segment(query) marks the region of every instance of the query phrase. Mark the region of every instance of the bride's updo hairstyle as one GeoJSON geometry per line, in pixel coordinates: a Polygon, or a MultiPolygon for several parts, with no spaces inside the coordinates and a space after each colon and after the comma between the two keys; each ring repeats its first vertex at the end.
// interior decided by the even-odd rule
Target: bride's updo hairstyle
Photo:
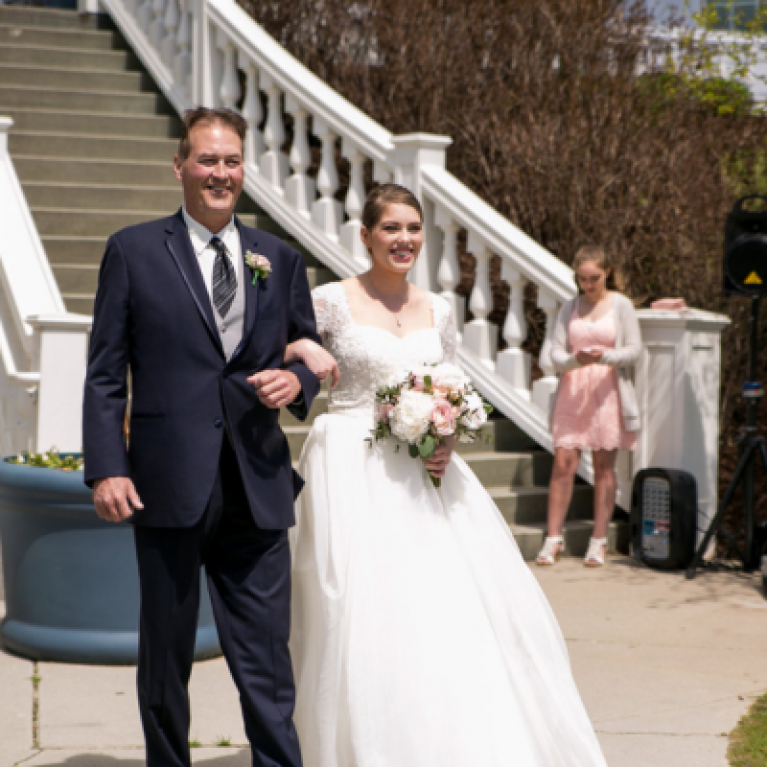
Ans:
{"type": "Polygon", "coordinates": [[[422,222],[423,220],[423,212],[421,204],[412,192],[403,186],[392,183],[386,183],[376,186],[368,195],[362,212],[361,221],[368,232],[372,232],[373,228],[380,223],[387,206],[391,204],[403,204],[411,207],[417,211],[422,222]]]}
{"type": "Polygon", "coordinates": [[[621,271],[607,254],[603,247],[589,244],[581,247],[576,254],[572,266],[575,272],[583,263],[592,262],[600,269],[607,272],[606,285],[607,289],[621,293],[625,292],[625,279],[621,271]]]}

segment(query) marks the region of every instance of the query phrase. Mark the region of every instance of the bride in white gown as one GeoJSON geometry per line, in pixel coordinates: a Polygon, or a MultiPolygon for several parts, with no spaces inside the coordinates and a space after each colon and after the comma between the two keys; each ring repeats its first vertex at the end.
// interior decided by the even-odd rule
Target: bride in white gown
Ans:
{"type": "MultiPolygon", "coordinates": [[[[421,291],[405,280],[423,243],[419,202],[400,186],[384,185],[371,192],[363,216],[363,237],[374,261],[370,273],[315,289],[313,295],[318,328],[341,373],[340,385],[331,391],[328,412],[316,419],[301,456],[299,471],[307,482],[297,504],[297,525],[292,532],[294,564],[292,650],[297,686],[295,719],[306,767],[600,767],[606,763],[575,685],[562,635],[547,601],[523,559],[507,525],[485,489],[448,443],[427,466],[443,483],[435,490],[422,464],[389,440],[370,446],[376,385],[391,371],[456,359],[455,327],[448,305],[441,297],[421,291]]],[[[322,352],[305,346],[291,351],[323,374],[322,352]]]]}

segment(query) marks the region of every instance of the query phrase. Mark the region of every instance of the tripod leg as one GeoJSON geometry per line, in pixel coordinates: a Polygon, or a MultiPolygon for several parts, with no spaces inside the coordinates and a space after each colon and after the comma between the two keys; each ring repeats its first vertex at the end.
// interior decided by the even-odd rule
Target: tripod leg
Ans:
{"type": "Polygon", "coordinates": [[[716,533],[722,522],[727,508],[737,488],[748,465],[754,456],[757,445],[757,440],[750,444],[741,457],[731,481],[726,490],[717,510],[716,514],[709,527],[686,572],[686,579],[693,579],[711,540],[716,533]]]}

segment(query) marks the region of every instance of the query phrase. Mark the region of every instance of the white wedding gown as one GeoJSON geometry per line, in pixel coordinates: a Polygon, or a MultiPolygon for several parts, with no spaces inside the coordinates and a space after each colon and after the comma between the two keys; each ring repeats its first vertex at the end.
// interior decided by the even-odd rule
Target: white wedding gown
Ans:
{"type": "Polygon", "coordinates": [[[370,447],[375,384],[393,370],[455,360],[455,327],[446,301],[432,295],[434,326],[399,339],[384,329],[353,324],[342,285],[334,282],[313,291],[318,327],[341,369],[341,383],[330,395],[329,413],[317,418],[302,452],[300,470],[307,483],[297,503],[298,522],[292,533],[294,564],[292,650],[297,686],[296,721],[305,767],[598,767],[606,764],[571,674],[565,643],[547,601],[523,559],[503,517],[466,463],[454,453],[439,490],[433,487],[421,463],[390,439],[370,447]]]}

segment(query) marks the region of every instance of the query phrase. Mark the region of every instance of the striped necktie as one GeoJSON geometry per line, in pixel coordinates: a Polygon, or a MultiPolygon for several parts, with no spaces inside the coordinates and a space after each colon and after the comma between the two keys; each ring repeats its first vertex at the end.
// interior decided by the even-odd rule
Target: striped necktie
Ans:
{"type": "Polygon", "coordinates": [[[234,268],[227,254],[226,249],[221,239],[216,236],[211,239],[209,244],[216,252],[212,276],[212,298],[214,306],[221,318],[225,318],[234,300],[237,290],[237,280],[234,268]]]}

